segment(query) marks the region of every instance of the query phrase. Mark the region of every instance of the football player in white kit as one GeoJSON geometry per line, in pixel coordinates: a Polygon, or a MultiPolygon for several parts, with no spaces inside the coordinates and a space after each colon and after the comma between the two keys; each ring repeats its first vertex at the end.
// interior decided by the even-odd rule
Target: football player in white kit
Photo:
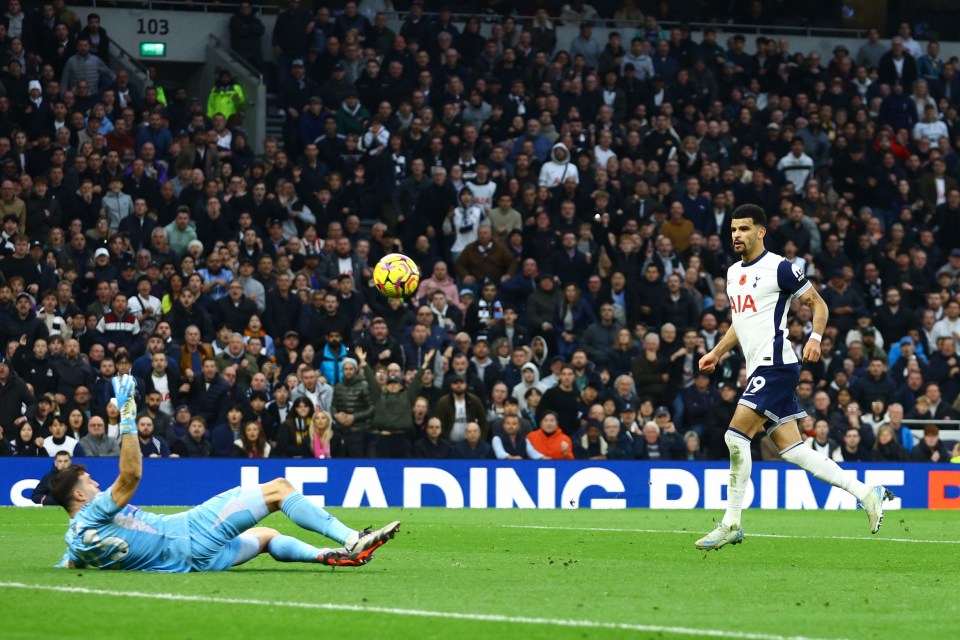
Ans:
{"type": "Polygon", "coordinates": [[[820,345],[829,314],[827,306],[817,291],[805,278],[803,270],[764,248],[766,216],[762,208],[755,205],[742,205],[732,213],[732,231],[733,250],[743,259],[728,269],[726,291],[731,303],[733,325],[712,350],[699,360],[700,371],[713,372],[723,356],[739,343],[745,357],[748,380],[724,439],[731,454],[727,512],[715,529],[695,542],[696,548],[708,550],[742,542],[741,510],[752,470],[751,439],[764,427],[785,460],[801,467],[820,480],[843,489],[857,497],[868,515],[871,533],[877,533],[882,520],[882,503],[894,496],[882,486],[870,487],[844,474],[837,464],[816,450],[803,445],[797,423],[806,413],[800,409],[795,396],[801,366],[787,338],[787,314],[792,296],[813,310],[813,330],[803,349],[803,362],[817,362],[821,356],[820,345]]]}

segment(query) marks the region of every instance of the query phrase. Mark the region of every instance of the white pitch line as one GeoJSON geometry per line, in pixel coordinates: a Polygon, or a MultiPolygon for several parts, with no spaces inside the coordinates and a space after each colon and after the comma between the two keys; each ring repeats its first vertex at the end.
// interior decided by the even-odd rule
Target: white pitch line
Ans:
{"type": "Polygon", "coordinates": [[[103,590],[90,588],[52,585],[33,585],[16,582],[0,582],[0,588],[43,591],[101,596],[124,597],[169,601],[237,605],[247,605],[380,614],[411,617],[528,625],[661,633],[671,635],[729,638],[740,640],[823,640],[804,636],[787,636],[775,634],[668,626],[567,619],[558,619],[490,614],[452,612],[347,604],[260,600],[256,599],[212,597],[182,594],[103,590]]]}
{"type": "MultiPolygon", "coordinates": [[[[781,534],[745,533],[745,537],[792,539],[841,540],[877,542],[887,542],[933,544],[948,544],[953,545],[960,544],[960,540],[940,540],[901,538],[843,536],[791,535],[781,534]]],[[[686,530],[672,530],[650,529],[617,528],[583,527],[534,525],[485,525],[484,527],[494,527],[520,529],[576,531],[664,534],[695,535],[697,532],[686,530]]]]}

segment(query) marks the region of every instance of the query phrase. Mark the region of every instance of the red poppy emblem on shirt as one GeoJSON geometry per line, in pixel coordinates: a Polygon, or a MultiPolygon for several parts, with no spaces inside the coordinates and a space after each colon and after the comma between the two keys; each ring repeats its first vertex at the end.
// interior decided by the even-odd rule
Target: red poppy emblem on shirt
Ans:
{"type": "Polygon", "coordinates": [[[747,279],[747,275],[742,273],[739,283],[741,286],[745,284],[747,279]]]}

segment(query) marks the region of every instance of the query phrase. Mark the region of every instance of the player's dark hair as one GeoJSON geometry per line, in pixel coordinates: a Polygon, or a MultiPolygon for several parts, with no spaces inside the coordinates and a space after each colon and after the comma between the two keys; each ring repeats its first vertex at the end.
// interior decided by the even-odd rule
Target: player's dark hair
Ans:
{"type": "Polygon", "coordinates": [[[51,478],[49,485],[49,490],[56,503],[68,510],[73,501],[72,494],[81,477],[87,470],[86,466],[82,464],[73,464],[65,469],[61,470],[51,478]]]}
{"type": "Polygon", "coordinates": [[[738,206],[732,213],[732,220],[750,218],[754,224],[765,227],[767,222],[766,215],[763,209],[757,205],[749,204],[738,206]]]}

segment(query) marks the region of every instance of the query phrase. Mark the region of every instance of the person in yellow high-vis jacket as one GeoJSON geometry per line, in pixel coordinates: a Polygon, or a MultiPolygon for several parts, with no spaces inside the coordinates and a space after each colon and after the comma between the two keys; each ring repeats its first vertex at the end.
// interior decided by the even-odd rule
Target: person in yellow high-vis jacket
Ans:
{"type": "Polygon", "coordinates": [[[212,118],[218,113],[223,114],[228,120],[234,115],[242,113],[246,105],[244,92],[240,84],[235,83],[229,71],[222,69],[219,73],[217,83],[210,93],[207,104],[207,117],[212,118]]]}

